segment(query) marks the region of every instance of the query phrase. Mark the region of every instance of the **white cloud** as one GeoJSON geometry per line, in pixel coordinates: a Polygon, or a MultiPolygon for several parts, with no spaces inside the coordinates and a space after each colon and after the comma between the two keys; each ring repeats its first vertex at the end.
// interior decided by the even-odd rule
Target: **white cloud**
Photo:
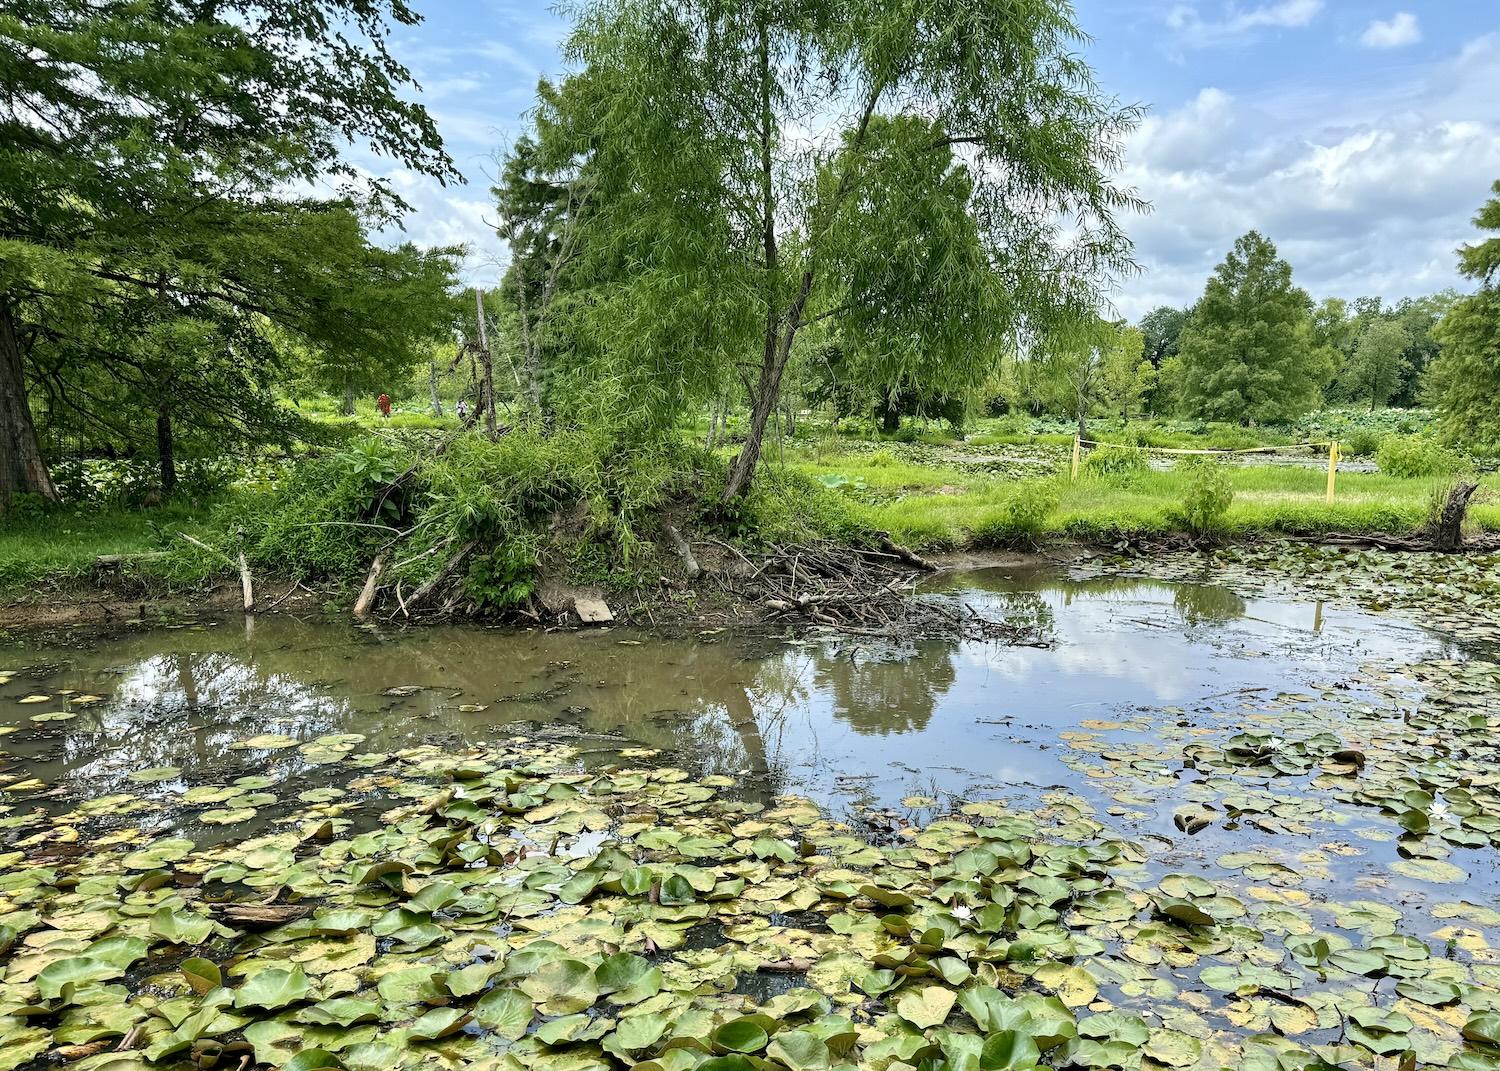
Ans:
{"type": "Polygon", "coordinates": [[[1220,18],[1203,18],[1195,4],[1183,3],[1174,6],[1167,14],[1166,23],[1186,44],[1211,45],[1248,37],[1263,29],[1301,28],[1309,25],[1323,9],[1323,0],[1277,0],[1246,8],[1229,4],[1220,18]]]}
{"type": "Polygon", "coordinates": [[[1360,41],[1364,46],[1379,49],[1394,49],[1415,43],[1421,40],[1421,31],[1417,17],[1410,12],[1397,12],[1390,20],[1373,20],[1361,35],[1360,41]]]}
{"type": "Polygon", "coordinates": [[[1500,167],[1500,34],[1469,43],[1457,57],[1428,68],[1417,83],[1390,87],[1388,94],[1352,94],[1333,87],[1323,96],[1323,109],[1289,110],[1283,97],[1241,98],[1207,88],[1177,110],[1149,118],[1131,139],[1123,181],[1138,188],[1155,206],[1150,215],[1126,221],[1145,271],[1113,298],[1123,314],[1135,318],[1159,303],[1185,305],[1200,296],[1204,281],[1238,236],[1253,227],[1268,235],[1293,266],[1296,280],[1316,297],[1373,294],[1393,299],[1462,284],[1455,271],[1454,248],[1473,237],[1471,220],[1500,167]]]}

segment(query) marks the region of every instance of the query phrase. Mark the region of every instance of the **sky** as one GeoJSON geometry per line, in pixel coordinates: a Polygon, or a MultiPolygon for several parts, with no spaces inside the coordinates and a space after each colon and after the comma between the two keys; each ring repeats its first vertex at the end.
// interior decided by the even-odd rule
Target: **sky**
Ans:
{"type": "MultiPolygon", "coordinates": [[[[1120,180],[1151,203],[1151,211],[1124,219],[1142,270],[1109,295],[1116,313],[1134,320],[1159,304],[1190,305],[1238,235],[1255,228],[1271,238],[1313,298],[1375,295],[1392,300],[1467,285],[1456,273],[1454,250],[1477,235],[1470,222],[1500,174],[1500,0],[1075,0],[1079,23],[1092,39],[1084,48],[1104,92],[1149,110],[1127,147],[1120,180]]],[[[490,188],[497,154],[523,129],[538,76],[561,74],[560,48],[568,25],[548,4],[505,0],[416,0],[425,22],[393,36],[393,52],[414,71],[425,102],[468,184],[447,186],[370,161],[413,205],[404,236],[424,244],[467,244],[467,280],[489,285],[498,279],[506,253],[494,233],[490,188]]]]}

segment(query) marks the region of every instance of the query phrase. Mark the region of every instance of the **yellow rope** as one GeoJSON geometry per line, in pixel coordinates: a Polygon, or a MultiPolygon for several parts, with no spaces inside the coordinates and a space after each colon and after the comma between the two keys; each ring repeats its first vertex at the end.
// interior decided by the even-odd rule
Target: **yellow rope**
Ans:
{"type": "Polygon", "coordinates": [[[1164,454],[1210,456],[1214,455],[1268,453],[1285,450],[1298,450],[1329,447],[1331,442],[1318,442],[1302,443],[1284,446],[1268,446],[1230,450],[1186,449],[1145,446],[1134,444],[1121,444],[1109,443],[1092,440],[1080,440],[1082,445],[1098,447],[1112,447],[1122,449],[1132,449],[1164,454]]]}

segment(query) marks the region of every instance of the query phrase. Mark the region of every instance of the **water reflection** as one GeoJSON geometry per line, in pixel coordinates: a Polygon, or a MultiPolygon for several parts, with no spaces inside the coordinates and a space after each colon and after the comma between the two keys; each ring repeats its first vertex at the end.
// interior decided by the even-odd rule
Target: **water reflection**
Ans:
{"type": "Polygon", "coordinates": [[[931,640],[903,646],[845,636],[791,644],[737,640],[662,640],[616,631],[547,634],[442,627],[378,636],[335,622],[265,617],[250,632],[231,625],[125,635],[84,650],[7,651],[0,669],[42,662],[61,666],[0,685],[0,718],[18,728],[3,740],[13,768],[78,794],[160,791],[128,780],[132,770],[181,766],[184,782],[222,781],[250,770],[283,780],[310,772],[297,748],[234,750],[231,744],[264,734],[283,734],[302,744],[333,733],[363,733],[363,750],[384,751],[426,741],[455,746],[523,731],[576,740],[586,752],[604,754],[630,743],[662,748],[698,772],[736,774],[750,797],[766,801],[791,789],[834,803],[890,803],[915,792],[1004,793],[1073,781],[1056,757],[1057,731],[1131,707],[1189,703],[1236,688],[1294,689],[1352,674],[1371,653],[1422,657],[1438,647],[1430,636],[1376,617],[1291,601],[1243,600],[1217,587],[1106,580],[1073,583],[1050,574],[988,571],[945,578],[937,588],[986,614],[1028,624],[1052,643],[1048,649],[931,640]],[[32,691],[58,696],[66,688],[108,696],[66,721],[30,721],[34,714],[65,709],[62,700],[19,706],[14,700],[32,691]]]}

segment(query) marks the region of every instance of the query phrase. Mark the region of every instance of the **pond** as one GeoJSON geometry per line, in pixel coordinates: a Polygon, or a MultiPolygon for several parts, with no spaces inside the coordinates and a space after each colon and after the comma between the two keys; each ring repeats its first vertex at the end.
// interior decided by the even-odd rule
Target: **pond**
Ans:
{"type": "Polygon", "coordinates": [[[1413,1052],[1422,1063],[1488,1061],[1500,986],[1492,945],[1496,915],[1495,668],[1457,638],[1397,617],[1303,597],[1244,597],[1221,585],[990,569],[943,575],[931,593],[1031,627],[1033,644],[824,636],[788,640],[717,632],[672,639],[617,628],[581,632],[444,627],[397,631],[280,615],[15,646],[0,653],[0,716],[9,876],[0,878],[0,949],[12,944],[0,1012],[16,1053],[95,1045],[76,1059],[100,1061],[134,1027],[133,1059],[209,1064],[240,1050],[276,1064],[316,1045],[336,1066],[478,1059],[575,1069],[655,1059],[678,1071],[709,1057],[821,1066],[980,1058],[950,1033],[987,1039],[1030,1026],[977,1066],[1207,1066],[1257,1055],[1280,1068],[1413,1052]],[[569,972],[604,970],[609,954],[629,973],[665,956],[652,992],[611,1011],[608,986],[575,1009],[569,972]],[[213,913],[248,889],[291,912],[270,939],[213,913]],[[470,992],[388,991],[381,978],[436,963],[475,975],[470,992]],[[421,858],[393,831],[429,823],[475,832],[466,855],[421,858]],[[761,1008],[753,1047],[671,1043],[761,1008]],[[240,1000],[261,974],[283,986],[295,960],[294,1000],[240,1000]],[[199,986],[174,966],[194,950],[224,976],[199,986]],[[352,909],[360,924],[309,931],[302,915],[352,909]],[[130,1015],[83,1015],[88,994],[130,1007],[130,1015]],[[422,875],[452,884],[452,897],[421,903],[422,875]],[[364,1001],[351,1022],[314,1013],[340,1001],[364,1001]],[[527,976],[542,965],[559,976],[533,992],[527,976]],[[45,908],[61,872],[71,901],[45,908]],[[392,859],[402,866],[373,876],[360,864],[392,859]],[[77,888],[119,871],[116,888],[77,888]],[[503,802],[492,814],[453,797],[503,802]],[[269,873],[242,862],[273,851],[269,873]],[[1068,1017],[1056,1039],[1037,1025],[1068,1017]],[[64,991],[44,970],[85,986],[64,991]]]}

